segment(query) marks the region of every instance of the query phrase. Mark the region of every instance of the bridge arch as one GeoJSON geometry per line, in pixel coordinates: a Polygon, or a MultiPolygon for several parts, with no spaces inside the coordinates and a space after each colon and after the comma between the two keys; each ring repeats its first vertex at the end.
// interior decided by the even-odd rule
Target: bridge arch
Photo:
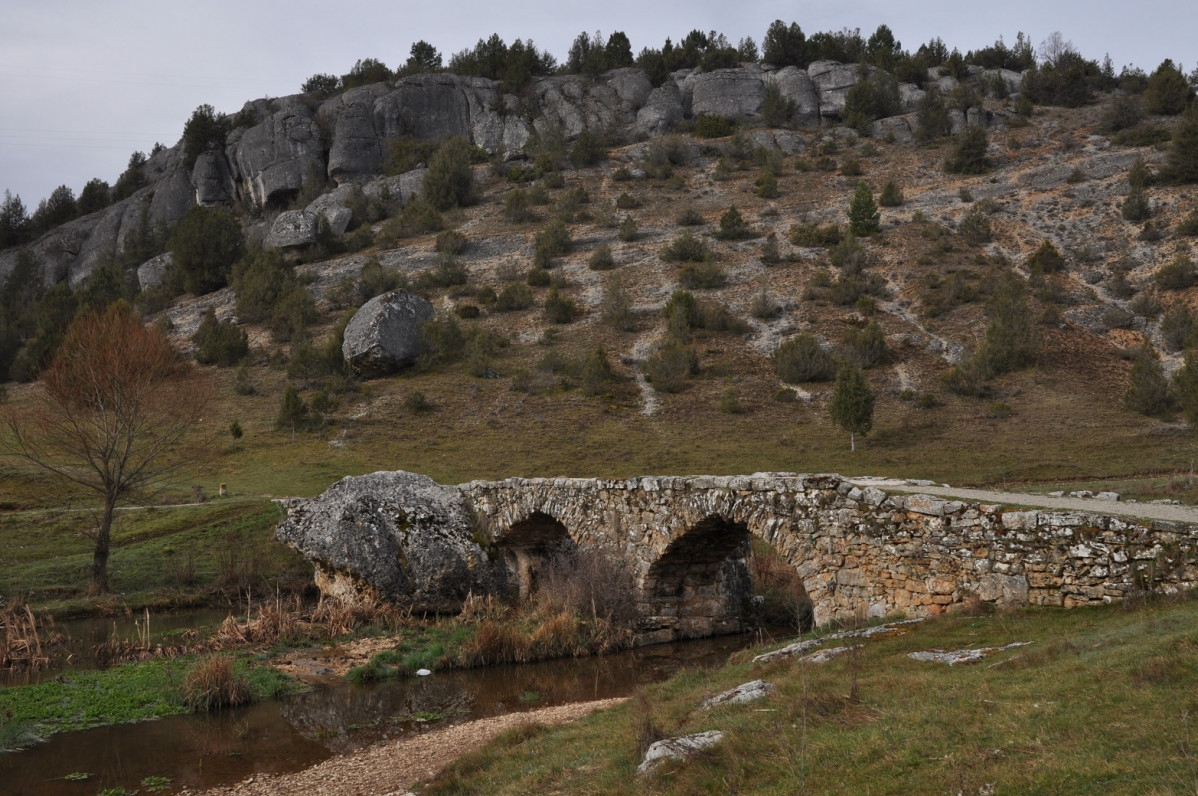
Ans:
{"type": "Polygon", "coordinates": [[[752,615],[751,596],[752,586],[746,561],[750,548],[750,533],[747,524],[722,513],[703,516],[675,537],[648,568],[642,584],[642,591],[651,632],[664,638],[692,638],[739,631],[747,627],[752,615]]]}
{"type": "Polygon", "coordinates": [[[499,552],[508,573],[510,586],[508,597],[522,602],[530,598],[536,591],[539,570],[546,557],[555,551],[573,545],[573,540],[566,526],[554,516],[539,510],[534,510],[495,535],[493,543],[499,552]]]}

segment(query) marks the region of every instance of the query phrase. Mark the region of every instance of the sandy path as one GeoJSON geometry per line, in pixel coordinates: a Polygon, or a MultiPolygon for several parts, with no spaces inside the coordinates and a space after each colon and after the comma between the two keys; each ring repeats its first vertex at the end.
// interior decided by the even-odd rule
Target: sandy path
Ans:
{"type": "Polygon", "coordinates": [[[1100,500],[1089,498],[1055,497],[1032,494],[913,484],[905,480],[862,477],[848,479],[859,486],[872,485],[884,490],[952,498],[969,502],[986,503],[1123,516],[1139,519],[1160,520],[1198,525],[1198,507],[1192,506],[1100,500]]]}
{"type": "Polygon", "coordinates": [[[385,742],[345,755],[336,756],[306,769],[285,774],[253,777],[231,786],[224,786],[204,791],[183,790],[181,794],[227,794],[235,796],[279,796],[297,794],[308,796],[375,796],[406,793],[414,784],[426,781],[459,756],[480,748],[501,732],[526,723],[556,724],[564,723],[623,702],[626,697],[563,705],[481,719],[398,740],[385,742]]]}

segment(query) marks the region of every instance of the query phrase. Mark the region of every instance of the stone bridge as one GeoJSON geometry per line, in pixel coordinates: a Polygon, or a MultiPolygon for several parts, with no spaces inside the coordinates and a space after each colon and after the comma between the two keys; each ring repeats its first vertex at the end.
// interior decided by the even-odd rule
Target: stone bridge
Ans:
{"type": "MultiPolygon", "coordinates": [[[[763,540],[799,573],[813,605],[816,623],[901,613],[911,616],[934,614],[971,602],[1073,606],[1113,601],[1147,590],[1175,591],[1192,587],[1198,577],[1198,526],[1185,522],[1133,518],[1097,511],[1027,509],[898,492],[832,475],[762,474],[726,477],[644,477],[621,480],[555,478],[478,481],[447,488],[421,476],[379,473],[341,482],[315,501],[294,502],[278,533],[316,561],[322,589],[404,599],[404,590],[449,588],[448,610],[469,591],[493,589],[515,596],[533,591],[539,558],[562,543],[600,547],[628,562],[637,581],[646,641],[704,636],[743,629],[751,618],[752,587],[746,562],[752,538],[763,540]],[[405,547],[398,555],[411,570],[399,586],[379,584],[342,556],[362,535],[362,528],[370,528],[368,549],[388,556],[378,538],[450,532],[474,545],[452,584],[412,563],[418,552],[405,547]],[[329,544],[311,542],[315,509],[348,482],[357,481],[358,509],[339,508],[320,516],[341,518],[329,544]],[[420,480],[420,489],[398,489],[373,479],[401,476],[420,480]]],[[[424,560],[443,562],[441,553],[424,560]]]]}

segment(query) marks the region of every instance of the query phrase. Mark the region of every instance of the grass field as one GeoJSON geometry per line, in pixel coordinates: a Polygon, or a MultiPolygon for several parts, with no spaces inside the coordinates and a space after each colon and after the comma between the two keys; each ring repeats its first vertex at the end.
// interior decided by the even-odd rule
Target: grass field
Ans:
{"type": "Polygon", "coordinates": [[[1198,603],[1189,600],[1065,611],[1040,609],[983,616],[953,616],[928,620],[902,635],[867,639],[860,651],[820,664],[802,664],[792,659],[763,664],[740,662],[714,672],[684,674],[645,690],[628,704],[565,727],[521,729],[458,761],[425,794],[621,793],[920,794],[1143,794],[1194,793],[1198,788],[1198,603]],[[669,764],[644,779],[633,776],[645,741],[711,730],[724,731],[724,742],[688,761],[669,764]],[[911,660],[909,651],[1001,646],[1013,642],[1032,643],[992,654],[977,664],[956,666],[911,660]],[[774,684],[775,693],[762,701],[702,710],[702,700],[757,677],[774,684]]]}

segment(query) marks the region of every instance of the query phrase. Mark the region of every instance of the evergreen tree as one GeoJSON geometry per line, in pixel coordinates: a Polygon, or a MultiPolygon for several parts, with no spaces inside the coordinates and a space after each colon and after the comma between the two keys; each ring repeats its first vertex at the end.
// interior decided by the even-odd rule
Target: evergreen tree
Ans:
{"type": "Polygon", "coordinates": [[[198,205],[192,207],[176,224],[170,238],[169,248],[173,255],[173,266],[183,290],[194,295],[202,295],[222,287],[226,284],[233,265],[244,253],[244,241],[240,225],[230,212],[198,205]]]}
{"type": "Polygon", "coordinates": [[[945,162],[944,167],[947,172],[959,174],[980,174],[988,172],[992,165],[987,157],[988,139],[985,127],[975,125],[970,127],[958,137],[952,152],[945,162]]]}
{"type": "Polygon", "coordinates": [[[1034,362],[1039,342],[1039,338],[1022,283],[1014,274],[1006,274],[998,283],[987,307],[989,322],[980,355],[987,376],[994,376],[1021,368],[1034,362]]]}
{"type": "Polygon", "coordinates": [[[86,183],[79,196],[76,203],[78,215],[86,215],[105,208],[109,203],[110,188],[107,182],[98,178],[94,178],[86,183]]]}
{"type": "Polygon", "coordinates": [[[769,27],[762,44],[762,61],[780,68],[787,66],[806,67],[809,61],[806,44],[806,37],[798,24],[793,22],[788,26],[779,19],[774,21],[769,27]]]}
{"type": "Polygon", "coordinates": [[[1178,115],[1185,111],[1194,98],[1194,92],[1180,68],[1175,65],[1171,59],[1165,59],[1149,77],[1143,95],[1143,108],[1149,114],[1178,115]]]}
{"type": "Polygon", "coordinates": [[[41,201],[32,217],[31,224],[34,235],[39,235],[62,224],[73,220],[77,215],[77,206],[73,191],[67,185],[61,185],[55,189],[47,199],[41,201]]]}
{"type": "Polygon", "coordinates": [[[1191,347],[1186,350],[1184,357],[1184,365],[1176,372],[1173,382],[1173,390],[1182,412],[1192,429],[1198,429],[1198,348],[1191,347]]]}
{"type": "Polygon", "coordinates": [[[850,450],[855,452],[855,435],[868,433],[872,429],[875,400],[874,394],[861,370],[851,366],[845,365],[837,372],[834,394],[829,406],[829,412],[832,420],[837,426],[850,433],[850,450]]]}
{"type": "Polygon", "coordinates": [[[463,137],[454,137],[445,142],[431,157],[422,186],[422,196],[434,209],[443,211],[457,206],[468,206],[476,201],[474,177],[471,162],[471,146],[463,137]]]}
{"type": "Polygon", "coordinates": [[[27,211],[19,195],[14,195],[6,190],[4,194],[4,199],[0,206],[0,250],[24,243],[28,238],[30,231],[30,219],[27,211]]]}
{"type": "Polygon", "coordinates": [[[848,211],[850,233],[857,237],[866,237],[881,232],[880,215],[869,185],[864,181],[859,181],[848,211]]]}
{"type": "Polygon", "coordinates": [[[218,114],[210,104],[201,104],[195,110],[184,127],[183,138],[185,168],[192,169],[199,155],[206,151],[222,148],[231,127],[229,119],[223,114],[218,114]]]}
{"type": "Polygon", "coordinates": [[[409,57],[401,70],[402,75],[433,73],[443,71],[442,54],[426,41],[421,40],[414,43],[411,47],[409,57]]]}
{"type": "Polygon", "coordinates": [[[237,364],[248,354],[248,337],[244,330],[240,329],[230,320],[217,322],[214,307],[208,306],[199,326],[192,338],[195,347],[195,359],[202,364],[213,364],[223,367],[227,367],[237,364]]]}
{"type": "Polygon", "coordinates": [[[1156,351],[1150,342],[1145,341],[1136,352],[1130,374],[1130,385],[1123,398],[1124,404],[1130,410],[1149,416],[1155,416],[1168,413],[1173,409],[1173,399],[1156,351]]]}
{"type": "Polygon", "coordinates": [[[276,421],[276,429],[290,429],[293,435],[298,430],[304,428],[307,421],[309,409],[293,385],[288,384],[284,391],[276,421]]]}
{"type": "Polygon", "coordinates": [[[1185,113],[1173,133],[1165,173],[1171,181],[1181,183],[1198,183],[1198,105],[1192,105],[1185,113]]]}
{"type": "Polygon", "coordinates": [[[634,62],[630,41],[624,31],[616,31],[611,34],[605,45],[605,52],[608,69],[624,68],[632,66],[634,62]]]}

